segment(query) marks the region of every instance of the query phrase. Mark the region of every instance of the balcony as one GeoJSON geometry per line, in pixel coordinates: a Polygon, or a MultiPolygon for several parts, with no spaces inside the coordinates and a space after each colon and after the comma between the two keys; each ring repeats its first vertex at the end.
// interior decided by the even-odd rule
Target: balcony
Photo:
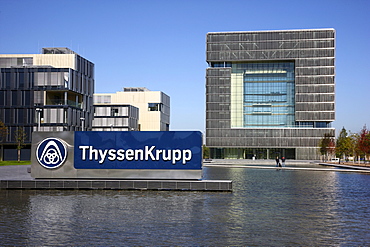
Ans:
{"type": "Polygon", "coordinates": [[[82,108],[83,106],[82,95],[66,91],[46,91],[46,96],[45,105],[54,106],[69,106],[78,108],[82,108]]]}
{"type": "Polygon", "coordinates": [[[58,98],[54,99],[48,99],[48,100],[45,105],[59,105],[63,106],[61,105],[66,105],[78,108],[82,108],[82,103],[76,102],[71,100],[67,100],[66,104],[65,104],[65,100],[62,100],[58,98]]]}

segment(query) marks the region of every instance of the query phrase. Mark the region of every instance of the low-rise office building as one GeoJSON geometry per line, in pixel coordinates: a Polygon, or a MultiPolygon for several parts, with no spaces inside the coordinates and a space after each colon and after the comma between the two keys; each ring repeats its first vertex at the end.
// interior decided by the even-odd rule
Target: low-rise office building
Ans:
{"type": "Polygon", "coordinates": [[[30,155],[30,145],[32,132],[37,130],[42,131],[62,131],[91,130],[91,125],[93,117],[94,68],[94,64],[68,48],[42,48],[42,54],[0,54],[0,120],[4,122],[8,129],[8,134],[3,142],[4,146],[3,154],[5,159],[16,159],[16,150],[15,146],[16,142],[15,134],[18,129],[22,128],[26,134],[25,147],[22,151],[23,159],[29,159],[30,155]]]}
{"type": "Polygon", "coordinates": [[[100,104],[94,105],[94,118],[92,124],[92,130],[95,131],[138,131],[138,126],[139,108],[129,105],[115,104],[100,104]]]}
{"type": "Polygon", "coordinates": [[[151,91],[146,88],[123,88],[125,90],[114,93],[98,93],[94,94],[94,102],[95,106],[110,105],[114,105],[125,104],[134,106],[139,109],[138,126],[138,130],[143,131],[168,131],[170,123],[170,97],[164,93],[159,91],[151,91]]]}

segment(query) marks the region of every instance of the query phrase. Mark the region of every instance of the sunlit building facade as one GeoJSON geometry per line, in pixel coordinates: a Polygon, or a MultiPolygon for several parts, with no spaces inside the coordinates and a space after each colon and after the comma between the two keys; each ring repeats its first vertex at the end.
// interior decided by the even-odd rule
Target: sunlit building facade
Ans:
{"type": "Polygon", "coordinates": [[[244,158],[273,159],[277,156],[292,159],[318,159],[318,143],[326,132],[334,137],[335,129],[330,126],[335,117],[335,29],[310,29],[304,30],[234,32],[207,33],[207,60],[209,67],[206,74],[206,144],[210,149],[211,158],[244,158]]]}
{"type": "Polygon", "coordinates": [[[30,144],[33,131],[66,131],[91,130],[91,125],[93,117],[94,68],[94,64],[68,48],[43,48],[41,54],[0,54],[0,120],[4,122],[8,129],[8,134],[3,142],[4,146],[3,155],[6,160],[16,159],[16,132],[21,128],[26,135],[24,140],[25,146],[22,150],[22,159],[29,160],[30,154],[30,144]]]}
{"type": "Polygon", "coordinates": [[[95,131],[138,131],[139,129],[138,121],[139,113],[139,109],[131,105],[119,104],[95,104],[94,107],[94,118],[92,124],[92,130],[95,131]]]}
{"type": "Polygon", "coordinates": [[[94,94],[94,103],[95,107],[102,106],[116,105],[125,104],[130,105],[135,107],[139,109],[138,122],[138,126],[133,128],[142,131],[168,131],[170,124],[170,97],[164,93],[160,91],[151,91],[144,87],[125,87],[123,91],[119,91],[115,93],[98,93],[94,94]]]}

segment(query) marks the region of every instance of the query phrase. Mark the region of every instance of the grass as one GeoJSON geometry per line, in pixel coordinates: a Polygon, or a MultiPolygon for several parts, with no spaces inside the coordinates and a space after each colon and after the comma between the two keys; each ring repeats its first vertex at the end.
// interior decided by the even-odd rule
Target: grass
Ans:
{"type": "Polygon", "coordinates": [[[31,163],[31,161],[19,161],[21,162],[15,161],[0,161],[0,166],[18,165],[30,165],[31,163]]]}

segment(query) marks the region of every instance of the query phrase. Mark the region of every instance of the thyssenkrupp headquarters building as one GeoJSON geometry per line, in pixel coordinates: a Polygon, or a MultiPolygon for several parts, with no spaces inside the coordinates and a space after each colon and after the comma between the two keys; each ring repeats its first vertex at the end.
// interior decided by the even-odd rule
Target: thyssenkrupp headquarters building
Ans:
{"type": "Polygon", "coordinates": [[[284,156],[289,159],[317,159],[319,155],[318,150],[318,145],[325,133],[335,136],[335,129],[331,127],[331,122],[335,120],[335,29],[310,29],[304,30],[229,32],[208,33],[206,58],[209,65],[206,72],[206,144],[210,149],[211,158],[242,158],[273,159],[277,156],[284,156]]]}

